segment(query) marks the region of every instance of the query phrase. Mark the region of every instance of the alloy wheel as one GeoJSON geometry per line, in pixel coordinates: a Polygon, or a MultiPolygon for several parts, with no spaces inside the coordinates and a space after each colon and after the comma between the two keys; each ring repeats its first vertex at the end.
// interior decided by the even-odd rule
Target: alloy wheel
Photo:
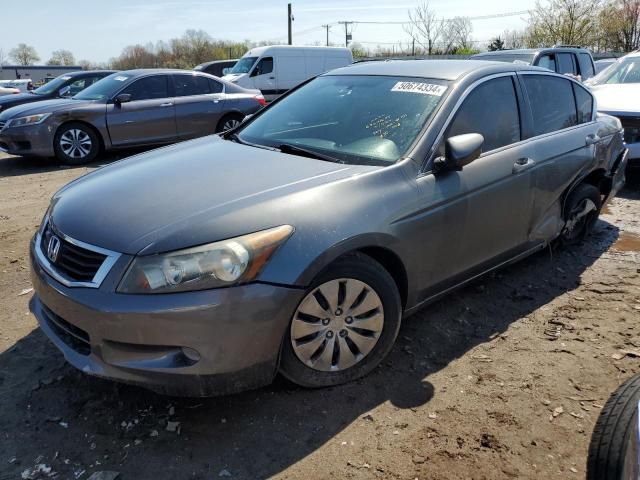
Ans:
{"type": "Polygon", "coordinates": [[[60,136],[59,145],[62,150],[68,157],[80,159],[88,156],[93,146],[91,138],[86,132],[80,129],[69,129],[60,136]]]}
{"type": "Polygon", "coordinates": [[[300,361],[312,369],[328,372],[342,371],[360,362],[375,346],[382,332],[384,324],[384,310],[381,299],[371,287],[362,281],[350,278],[341,278],[328,281],[317,287],[304,298],[296,310],[291,324],[290,337],[293,350],[300,361]]]}
{"type": "Polygon", "coordinates": [[[226,121],[225,121],[223,125],[223,131],[227,131],[238,126],[241,122],[240,120],[234,119],[230,119],[226,121]]]}
{"type": "Polygon", "coordinates": [[[565,237],[569,240],[574,240],[584,233],[584,231],[588,224],[591,220],[593,213],[597,211],[597,207],[593,201],[589,198],[585,198],[571,211],[565,227],[564,232],[565,237]]]}

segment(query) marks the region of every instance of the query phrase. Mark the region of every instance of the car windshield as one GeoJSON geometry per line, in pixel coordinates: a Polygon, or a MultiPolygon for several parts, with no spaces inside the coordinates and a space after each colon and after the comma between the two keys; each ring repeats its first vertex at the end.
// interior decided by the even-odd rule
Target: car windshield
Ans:
{"type": "Polygon", "coordinates": [[[616,84],[621,84],[640,83],[640,57],[628,57],[611,65],[590,80],[589,85],[616,84]]]}
{"type": "Polygon", "coordinates": [[[229,74],[239,74],[248,73],[251,69],[255,63],[258,57],[243,57],[237,62],[229,72],[229,74]]]}
{"type": "Polygon", "coordinates": [[[520,53],[521,54],[509,53],[498,53],[500,54],[482,55],[472,57],[472,59],[480,60],[493,61],[498,61],[502,62],[527,65],[531,65],[534,59],[535,54],[531,53],[526,54],[520,53]]]}
{"type": "Polygon", "coordinates": [[[58,77],[33,91],[34,94],[41,95],[48,95],[52,93],[62,87],[66,82],[72,78],[68,75],[64,75],[58,77]]]}
{"type": "Polygon", "coordinates": [[[382,76],[371,76],[341,75],[337,76],[321,76],[274,104],[240,130],[236,138],[242,142],[275,148],[294,153],[292,147],[301,148],[344,163],[372,165],[388,165],[397,161],[408,151],[439,104],[448,88],[449,82],[435,79],[382,76]]]}
{"type": "Polygon", "coordinates": [[[72,98],[76,100],[107,100],[110,98],[123,87],[125,82],[131,78],[131,75],[120,73],[114,73],[98,81],[76,95],[72,98]]]}

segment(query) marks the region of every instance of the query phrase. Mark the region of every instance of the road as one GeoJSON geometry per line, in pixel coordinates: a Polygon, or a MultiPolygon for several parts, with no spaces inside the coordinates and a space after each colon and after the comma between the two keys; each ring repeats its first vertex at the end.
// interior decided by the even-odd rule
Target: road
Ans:
{"type": "Polygon", "coordinates": [[[405,321],[396,346],[384,364],[368,377],[349,385],[316,391],[299,389],[280,379],[267,388],[232,396],[209,399],[176,399],[89,377],[71,368],[42,334],[29,310],[28,244],[55,190],[111,158],[85,168],[60,168],[56,163],[0,156],[0,412],[0,478],[88,478],[94,471],[120,471],[122,480],[253,478],[305,479],[316,478],[354,479],[537,478],[583,478],[590,434],[603,403],[618,385],[640,370],[637,357],[612,358],[621,350],[640,351],[640,194],[637,187],[625,189],[603,213],[593,236],[581,245],[569,250],[544,251],[452,294],[405,321]]]}

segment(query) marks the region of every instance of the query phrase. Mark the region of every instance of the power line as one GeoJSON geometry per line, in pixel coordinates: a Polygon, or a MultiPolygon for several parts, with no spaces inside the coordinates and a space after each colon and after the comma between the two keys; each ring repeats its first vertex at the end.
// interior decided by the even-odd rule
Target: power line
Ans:
{"type": "MultiPolygon", "coordinates": [[[[469,17],[471,16],[464,16],[462,17],[472,21],[476,20],[480,20],[500,18],[523,15],[529,13],[528,9],[523,11],[508,12],[496,14],[477,16],[469,17]]],[[[393,25],[402,25],[411,24],[411,21],[353,21],[349,23],[358,24],[370,24],[393,25]]],[[[452,19],[444,19],[448,21],[452,19]]]]}

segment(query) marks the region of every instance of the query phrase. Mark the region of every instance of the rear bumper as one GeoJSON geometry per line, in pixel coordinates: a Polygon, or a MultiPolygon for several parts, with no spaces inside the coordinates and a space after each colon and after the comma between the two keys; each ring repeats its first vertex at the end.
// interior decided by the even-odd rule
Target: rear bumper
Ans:
{"type": "Polygon", "coordinates": [[[616,196],[620,189],[624,186],[626,178],[625,175],[628,165],[629,150],[625,149],[622,153],[618,160],[614,165],[609,175],[609,179],[611,187],[608,196],[604,199],[603,206],[616,196]]]}
{"type": "Polygon", "coordinates": [[[44,124],[30,126],[26,127],[4,128],[0,133],[0,150],[13,155],[51,157],[55,155],[53,147],[53,140],[54,132],[52,127],[45,122],[44,124]]]}
{"type": "Polygon", "coordinates": [[[259,387],[270,383],[276,374],[280,347],[291,316],[304,292],[297,289],[261,284],[255,284],[215,290],[161,295],[125,295],[88,288],[67,288],[48,275],[34,259],[32,243],[32,280],[35,291],[30,307],[45,334],[62,352],[69,363],[86,373],[148,388],[159,393],[181,396],[208,396],[226,394],[259,387]]]}

